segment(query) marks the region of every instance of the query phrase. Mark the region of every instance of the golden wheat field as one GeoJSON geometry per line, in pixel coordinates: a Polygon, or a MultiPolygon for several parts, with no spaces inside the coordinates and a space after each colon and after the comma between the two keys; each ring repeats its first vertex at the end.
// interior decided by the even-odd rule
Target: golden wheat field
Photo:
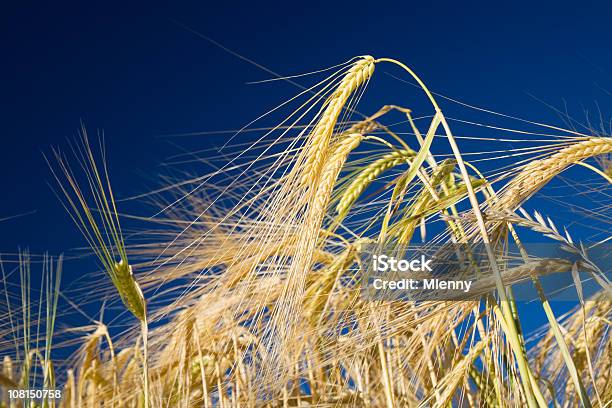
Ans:
{"type": "MultiPolygon", "coordinates": [[[[187,174],[163,181],[159,189],[140,199],[153,202],[159,212],[136,234],[121,227],[138,217],[127,215],[113,193],[113,171],[106,158],[114,149],[82,127],[78,141],[45,154],[59,200],[100,266],[95,285],[64,294],[74,305],[102,290],[123,307],[125,330],[113,332],[104,320],[58,330],[62,258],[37,258],[23,250],[16,264],[2,263],[7,303],[0,307],[0,338],[4,357],[0,364],[0,407],[320,407],[607,407],[612,403],[612,289],[607,268],[591,255],[592,248],[608,243],[611,222],[612,138],[599,131],[578,131],[490,112],[486,138],[456,135],[443,109],[448,99],[431,91],[411,68],[392,58],[360,56],[318,73],[321,79],[289,101],[292,110],[274,126],[258,131],[256,141],[241,144],[240,132],[226,142],[235,149],[231,155],[218,155],[216,169],[206,174],[187,174]],[[429,298],[417,300],[364,296],[368,282],[363,253],[373,247],[399,250],[419,246],[460,245],[471,266],[486,265],[487,274],[474,281],[469,298],[429,298]],[[585,213],[596,216],[601,232],[595,240],[559,223],[545,208],[526,207],[542,190],[561,177],[592,201],[585,213]],[[362,113],[359,103],[381,66],[417,86],[429,107],[426,111],[375,100],[380,110],[362,113]],[[536,331],[524,332],[514,289],[516,285],[529,285],[536,295],[533,300],[548,322],[536,331]],[[540,280],[570,275],[569,289],[577,300],[570,312],[559,313],[540,280]],[[526,241],[552,243],[569,256],[537,256],[526,241]],[[29,389],[59,390],[59,396],[14,394],[29,389]],[[53,358],[57,349],[70,345],[75,350],[66,360],[53,358]],[[13,270],[20,284],[8,290],[6,275],[13,270]],[[41,291],[31,291],[31,282],[42,271],[41,291]],[[482,245],[481,265],[471,258],[476,245],[482,245]],[[516,127],[496,126],[497,119],[515,122],[516,127]],[[582,289],[585,280],[597,287],[594,293],[582,289]],[[501,139],[523,144],[512,150],[501,139]]],[[[571,194],[557,199],[572,201],[571,194]]]]}

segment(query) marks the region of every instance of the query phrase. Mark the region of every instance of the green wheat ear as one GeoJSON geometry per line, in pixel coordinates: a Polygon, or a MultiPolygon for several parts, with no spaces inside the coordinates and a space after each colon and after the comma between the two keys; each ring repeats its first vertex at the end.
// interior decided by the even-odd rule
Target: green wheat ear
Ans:
{"type": "Polygon", "coordinates": [[[101,156],[101,164],[98,164],[84,127],[81,133],[81,142],[71,146],[75,157],[83,172],[85,184],[81,184],[68,164],[66,157],[58,151],[54,151],[58,166],[63,177],[61,177],[51,168],[65,199],[62,201],[66,209],[88,242],[104,269],[111,279],[127,309],[141,321],[146,320],[146,304],[143,293],[136,280],[129,264],[116,206],[104,155],[103,146],[100,144],[101,156]]]}
{"type": "Polygon", "coordinates": [[[70,147],[83,172],[84,180],[83,189],[70,167],[65,156],[54,149],[54,154],[63,177],[59,177],[49,162],[51,169],[65,198],[62,203],[85,238],[110,278],[126,308],[140,321],[143,342],[144,400],[145,407],[149,408],[148,361],[148,326],[146,312],[146,302],[142,291],[136,280],[128,261],[126,250],[109,176],[105,161],[104,149],[101,140],[99,146],[101,154],[101,165],[98,164],[87,135],[86,128],[81,128],[81,142],[70,147]]]}
{"type": "Polygon", "coordinates": [[[113,273],[111,274],[111,278],[124,304],[132,314],[140,320],[144,321],[146,317],[146,305],[143,293],[132,272],[132,267],[122,259],[119,263],[114,263],[113,273]]]}

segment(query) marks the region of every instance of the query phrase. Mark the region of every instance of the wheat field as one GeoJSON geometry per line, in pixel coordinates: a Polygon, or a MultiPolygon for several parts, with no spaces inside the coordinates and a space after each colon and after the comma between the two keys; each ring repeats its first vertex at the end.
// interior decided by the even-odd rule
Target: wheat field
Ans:
{"type": "MultiPolygon", "coordinates": [[[[509,117],[528,130],[487,126],[488,139],[455,135],[440,105],[445,99],[432,92],[409,67],[394,59],[360,56],[326,71],[323,79],[291,100],[296,107],[275,126],[259,133],[257,141],[240,144],[240,134],[227,142],[238,153],[218,156],[219,165],[212,172],[165,179],[160,189],[140,199],[156,206],[157,216],[146,219],[124,214],[111,189],[112,168],[107,168],[105,146],[82,129],[76,143],[47,155],[58,196],[101,267],[86,290],[62,293],[75,304],[103,291],[125,310],[119,334],[103,321],[92,321],[85,327],[56,328],[63,259],[46,257],[42,263],[32,263],[33,254],[21,252],[16,266],[20,284],[16,291],[6,285],[10,264],[2,267],[7,306],[1,306],[0,407],[94,407],[544,407],[609,406],[612,401],[612,342],[609,333],[612,305],[609,271],[590,256],[589,237],[561,224],[543,208],[528,206],[550,184],[562,178],[592,198],[593,207],[584,210],[597,217],[601,232],[591,247],[609,240],[612,139],[603,130],[580,131],[509,117]],[[412,301],[368,298],[361,293],[367,282],[361,255],[371,245],[409,247],[418,243],[440,245],[461,243],[482,244],[490,275],[477,281],[473,299],[412,301]],[[380,102],[381,110],[362,114],[358,105],[381,65],[419,86],[430,110],[424,112],[380,102]],[[536,303],[548,321],[537,331],[525,332],[513,288],[521,283],[536,289],[536,303]],[[577,301],[570,312],[559,314],[540,280],[556,274],[569,274],[577,301]],[[8,389],[61,389],[62,399],[11,399],[8,389]],[[571,257],[540,257],[528,252],[527,239],[554,243],[571,257]],[[34,296],[30,281],[42,264],[43,286],[34,296]],[[149,225],[135,233],[121,228],[135,218],[149,225]],[[597,291],[584,296],[581,275],[596,283],[597,291]],[[53,350],[69,346],[77,350],[59,362],[53,350]],[[500,140],[527,141],[527,147],[507,148],[500,140]],[[521,264],[510,268],[504,260],[512,257],[521,264]],[[476,152],[463,146],[477,141],[476,152]],[[510,243],[522,250],[510,254],[510,243]],[[580,173],[586,179],[570,179],[580,173]]],[[[571,204],[572,196],[557,198],[571,204]]]]}

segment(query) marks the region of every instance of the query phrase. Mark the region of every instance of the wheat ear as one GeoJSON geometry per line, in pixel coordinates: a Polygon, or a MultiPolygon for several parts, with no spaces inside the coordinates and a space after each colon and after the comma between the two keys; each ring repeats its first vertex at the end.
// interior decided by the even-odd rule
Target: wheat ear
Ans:
{"type": "Polygon", "coordinates": [[[359,133],[354,133],[346,135],[336,143],[322,171],[322,175],[314,201],[313,206],[314,214],[320,214],[325,210],[327,206],[338,176],[350,152],[356,148],[363,139],[363,135],[359,133]]]}
{"type": "Polygon", "coordinates": [[[329,98],[326,107],[314,128],[310,136],[308,145],[304,151],[304,163],[302,179],[302,184],[306,186],[311,185],[319,176],[326,158],[328,146],[333,133],[338,118],[344,106],[353,92],[370,78],[374,71],[374,59],[370,56],[365,56],[356,62],[352,66],[342,79],[340,84],[329,98]]]}
{"type": "Polygon", "coordinates": [[[124,304],[133,315],[141,321],[146,320],[146,304],[143,293],[133,274],[131,265],[130,265],[122,260],[116,264],[115,262],[114,273],[110,276],[124,304]]]}
{"type": "MultiPolygon", "coordinates": [[[[431,193],[427,188],[423,188],[415,200],[414,204],[411,207],[409,217],[399,230],[399,243],[405,245],[409,243],[416,227],[421,220],[429,212],[431,207],[435,206],[437,199],[433,197],[431,193]]],[[[455,165],[455,161],[451,159],[447,159],[436,168],[431,178],[431,186],[434,190],[445,180],[454,169],[455,165]]]]}
{"type": "Polygon", "coordinates": [[[555,176],[571,165],[584,160],[588,158],[610,153],[612,152],[612,138],[597,137],[585,140],[571,145],[560,150],[556,153],[542,160],[536,160],[531,162],[523,168],[517,176],[509,182],[505,191],[494,207],[499,210],[503,209],[513,211],[517,207],[526,199],[536,192],[555,176]]]}
{"type": "Polygon", "coordinates": [[[323,270],[321,276],[309,286],[305,293],[305,305],[306,315],[309,317],[311,324],[316,325],[331,296],[334,288],[340,277],[350,266],[354,262],[355,248],[351,247],[336,258],[333,263],[323,270]]]}
{"type": "Polygon", "coordinates": [[[339,201],[336,208],[336,212],[342,217],[346,215],[352,205],[368,186],[384,172],[394,167],[406,162],[407,159],[411,159],[417,154],[414,150],[396,150],[384,155],[384,156],[373,162],[358,174],[348,186],[339,201]]]}
{"type": "Polygon", "coordinates": [[[54,152],[60,169],[66,182],[62,181],[49,162],[51,170],[66,199],[62,203],[98,258],[119,294],[122,301],[128,309],[140,322],[143,342],[144,399],[146,408],[149,406],[148,365],[148,329],[146,303],[143,293],[133,273],[129,263],[110,180],[103,154],[101,167],[99,166],[90,145],[86,130],[82,127],[82,144],[73,147],[73,151],[84,173],[90,195],[85,195],[86,190],[82,190],[76,177],[62,154],[58,151],[54,152]]]}

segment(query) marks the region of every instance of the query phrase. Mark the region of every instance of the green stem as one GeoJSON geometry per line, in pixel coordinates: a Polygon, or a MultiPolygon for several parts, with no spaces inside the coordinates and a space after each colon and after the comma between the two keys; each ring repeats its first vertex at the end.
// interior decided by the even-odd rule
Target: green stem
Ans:
{"type": "Polygon", "coordinates": [[[149,399],[149,384],[148,361],[148,325],[147,321],[146,316],[141,322],[141,329],[143,341],[143,368],[144,380],[143,384],[144,388],[144,404],[145,408],[150,408],[149,399]]]}
{"type": "Polygon", "coordinates": [[[511,346],[516,357],[524,391],[530,408],[539,407],[535,394],[541,394],[539,388],[532,389],[530,378],[530,370],[518,333],[512,314],[509,301],[507,297],[499,269],[491,245],[488,233],[470,178],[458,147],[447,122],[432,94],[417,75],[403,63],[389,58],[381,58],[375,62],[389,62],[399,66],[405,70],[412,76],[427,95],[439,117],[456,160],[468,192],[468,197],[476,218],[479,231],[486,248],[488,258],[494,275],[502,309],[499,318],[503,320],[507,329],[506,333],[510,341],[511,346]]]}

